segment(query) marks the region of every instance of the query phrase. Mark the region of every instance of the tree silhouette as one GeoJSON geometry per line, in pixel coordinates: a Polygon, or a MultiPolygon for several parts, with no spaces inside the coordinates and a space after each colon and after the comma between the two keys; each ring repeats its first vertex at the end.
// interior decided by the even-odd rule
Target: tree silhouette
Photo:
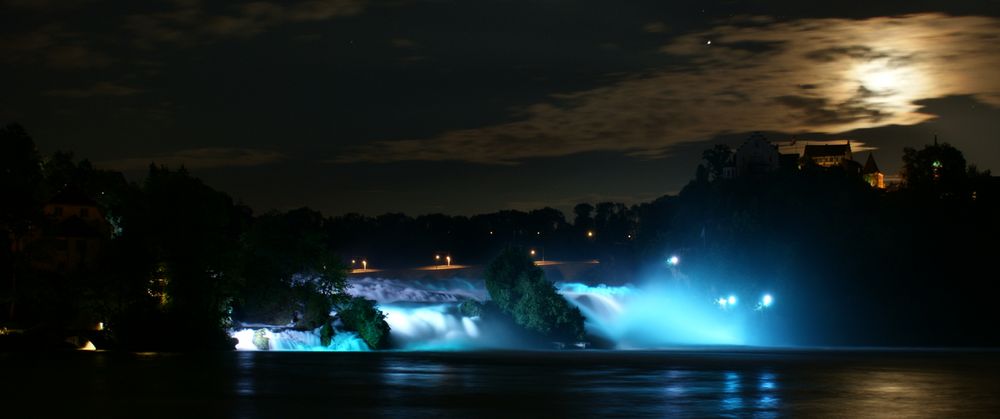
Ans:
{"type": "Polygon", "coordinates": [[[966,167],[966,161],[961,151],[947,143],[939,143],[935,140],[934,144],[926,145],[919,150],[910,147],[904,148],[903,160],[904,164],[902,171],[906,187],[911,190],[918,191],[942,193],[957,193],[967,188],[968,173],[966,167]]]}
{"type": "Polygon", "coordinates": [[[23,256],[24,241],[30,230],[37,227],[41,220],[41,199],[39,186],[43,180],[39,156],[32,139],[19,124],[0,125],[0,198],[0,263],[0,267],[9,280],[9,286],[5,299],[8,304],[8,317],[13,320],[16,311],[17,285],[18,271],[26,268],[23,256]]]}
{"type": "Polygon", "coordinates": [[[712,180],[718,179],[722,177],[723,169],[728,165],[733,154],[732,150],[728,145],[722,144],[717,144],[711,148],[704,151],[702,155],[703,160],[707,163],[706,169],[707,168],[712,180]]]}

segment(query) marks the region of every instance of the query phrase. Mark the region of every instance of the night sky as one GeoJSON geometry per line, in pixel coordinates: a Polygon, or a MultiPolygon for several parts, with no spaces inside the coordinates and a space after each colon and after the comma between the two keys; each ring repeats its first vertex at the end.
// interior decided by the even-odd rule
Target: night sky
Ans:
{"type": "Polygon", "coordinates": [[[873,150],[882,170],[893,175],[900,167],[901,148],[931,143],[934,135],[958,147],[980,169],[1000,170],[1000,0],[871,2],[745,1],[506,1],[472,0],[394,1],[338,0],[227,2],[216,1],[0,0],[1,122],[19,122],[31,133],[43,154],[68,149],[102,167],[121,170],[137,181],[151,161],[172,166],[184,164],[198,177],[260,211],[308,206],[328,214],[401,212],[466,214],[550,206],[565,210],[577,202],[616,201],[636,203],[679,191],[693,176],[701,151],[720,141],[734,146],[755,130],[772,140],[846,138],[873,150]]]}

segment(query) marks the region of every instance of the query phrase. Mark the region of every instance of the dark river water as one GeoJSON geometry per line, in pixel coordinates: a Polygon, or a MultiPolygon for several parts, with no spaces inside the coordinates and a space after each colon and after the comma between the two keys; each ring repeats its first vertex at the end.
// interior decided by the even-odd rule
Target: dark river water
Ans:
{"type": "Polygon", "coordinates": [[[103,353],[1,354],[3,417],[163,417],[186,418],[258,417],[265,418],[328,417],[676,417],[680,416],[779,417],[1000,417],[1000,352],[803,350],[785,351],[704,349],[639,352],[571,351],[558,352],[366,353],[264,353],[158,354],[103,353]]]}

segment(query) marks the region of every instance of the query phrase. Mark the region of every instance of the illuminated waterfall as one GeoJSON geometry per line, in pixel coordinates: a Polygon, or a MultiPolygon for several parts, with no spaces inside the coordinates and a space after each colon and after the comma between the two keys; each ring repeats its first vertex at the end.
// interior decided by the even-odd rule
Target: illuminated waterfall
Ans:
{"type": "Polygon", "coordinates": [[[255,345],[254,338],[256,333],[261,333],[266,340],[269,351],[369,351],[368,345],[354,332],[338,332],[331,340],[330,344],[325,346],[321,344],[320,334],[318,329],[310,331],[284,330],[273,331],[267,328],[252,329],[248,328],[233,331],[232,336],[238,340],[236,349],[242,351],[252,351],[263,350],[255,345]]]}
{"type": "MultiPolygon", "coordinates": [[[[748,310],[720,309],[711,295],[678,285],[622,286],[589,285],[581,283],[556,283],[559,292],[585,315],[587,334],[608,340],[618,349],[656,348],[681,345],[742,345],[748,343],[748,310]]],[[[451,350],[519,347],[518,338],[476,317],[463,316],[457,306],[464,300],[485,300],[488,294],[482,281],[460,279],[423,281],[365,278],[351,281],[347,289],[350,294],[376,300],[391,329],[390,339],[397,350],[451,350]]],[[[354,332],[337,332],[329,346],[321,345],[318,331],[299,331],[271,328],[261,332],[267,339],[269,350],[286,351],[363,351],[369,348],[354,332]]],[[[239,340],[238,350],[257,350],[253,338],[259,329],[244,328],[231,334],[239,340]]]]}
{"type": "Polygon", "coordinates": [[[744,313],[720,311],[708,297],[682,287],[654,286],[639,288],[632,286],[594,286],[578,283],[558,284],[559,292],[585,315],[587,332],[609,339],[619,348],[655,348],[676,345],[723,345],[744,344],[744,313]]]}
{"type": "Polygon", "coordinates": [[[410,305],[388,304],[380,306],[381,310],[386,313],[386,320],[391,329],[391,335],[395,342],[401,349],[420,350],[453,350],[481,346],[478,317],[468,317],[457,314],[457,304],[410,305]]]}

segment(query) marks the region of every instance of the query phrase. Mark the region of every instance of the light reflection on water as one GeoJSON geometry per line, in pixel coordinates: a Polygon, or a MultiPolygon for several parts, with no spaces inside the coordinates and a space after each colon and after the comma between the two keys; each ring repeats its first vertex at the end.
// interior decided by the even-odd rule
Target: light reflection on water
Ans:
{"type": "Polygon", "coordinates": [[[240,353],[136,356],[110,353],[91,353],[57,357],[36,354],[0,355],[8,369],[1,393],[14,413],[21,407],[33,417],[55,415],[51,409],[97,409],[108,416],[130,416],[139,402],[145,416],[188,416],[193,402],[206,417],[303,417],[316,416],[375,417],[426,416],[470,417],[567,416],[598,417],[698,417],[711,416],[772,418],[781,416],[888,417],[994,417],[1000,406],[1000,354],[908,354],[864,353],[847,355],[823,352],[780,353],[703,351],[623,352],[580,351],[574,352],[388,353],[240,353]],[[32,399],[58,393],[64,403],[43,403],[32,399]],[[71,381],[59,377],[78,377],[71,381]]]}
{"type": "Polygon", "coordinates": [[[237,359],[237,372],[235,382],[235,390],[238,396],[253,396],[255,393],[255,375],[251,373],[255,370],[255,357],[248,353],[239,352],[237,359]]]}

